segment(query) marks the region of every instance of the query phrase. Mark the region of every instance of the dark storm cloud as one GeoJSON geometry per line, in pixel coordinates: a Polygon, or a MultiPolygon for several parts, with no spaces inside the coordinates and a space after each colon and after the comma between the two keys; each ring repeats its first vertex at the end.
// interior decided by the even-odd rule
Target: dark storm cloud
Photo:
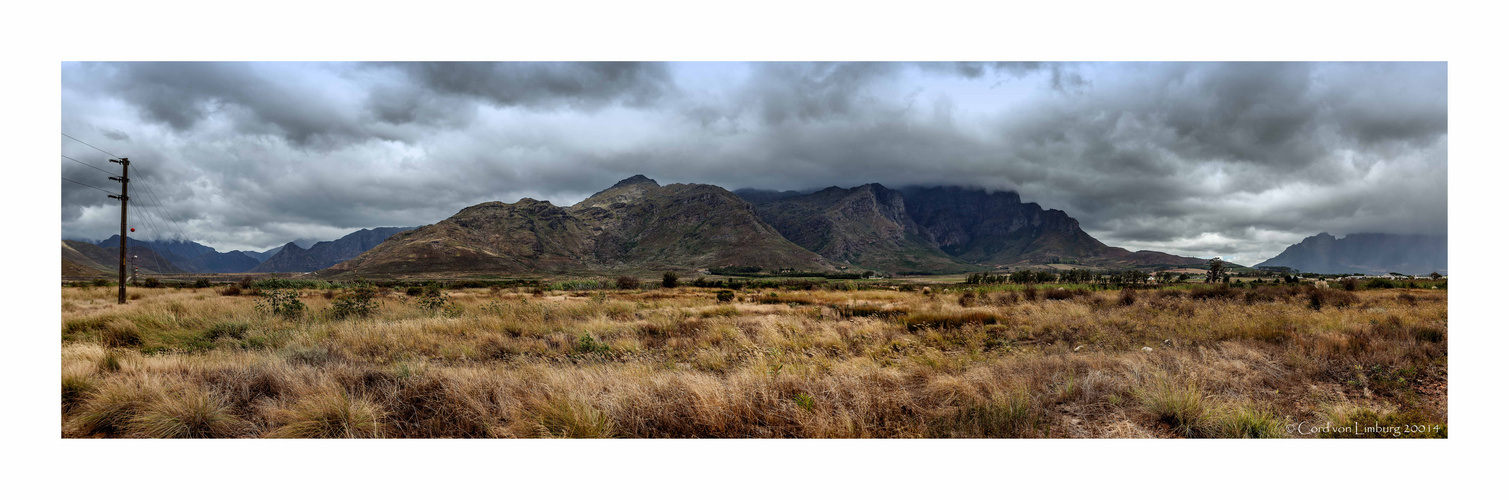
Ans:
{"type": "MultiPolygon", "coordinates": [[[[1201,256],[1224,255],[1249,265],[1317,232],[1443,232],[1446,218],[1446,72],[1444,64],[1092,63],[1022,63],[516,64],[446,63],[288,64],[77,64],[64,66],[64,129],[81,130],[141,162],[167,207],[190,222],[191,232],[225,245],[262,248],[305,237],[330,238],[358,227],[431,223],[475,202],[533,197],[566,205],[637,172],[668,182],[704,182],[735,188],[799,189],[880,182],[887,185],[952,184],[1021,191],[1024,199],[1068,211],[1093,235],[1115,245],[1201,256]]],[[[64,232],[110,234],[109,214],[86,193],[64,186],[64,232]]]]}
{"type": "Polygon", "coordinates": [[[593,108],[617,102],[637,107],[651,105],[663,96],[675,90],[667,67],[661,63],[609,62],[588,64],[572,63],[515,63],[506,65],[472,62],[425,62],[421,63],[397,63],[390,65],[402,71],[423,88],[432,92],[477,98],[497,106],[521,106],[540,107],[565,106],[593,108]]]}

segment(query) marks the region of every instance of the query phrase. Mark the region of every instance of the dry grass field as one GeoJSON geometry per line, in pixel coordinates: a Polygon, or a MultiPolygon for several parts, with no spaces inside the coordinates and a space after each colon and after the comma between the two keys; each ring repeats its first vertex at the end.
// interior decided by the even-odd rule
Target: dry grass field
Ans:
{"type": "Polygon", "coordinates": [[[1118,291],[836,291],[740,290],[726,303],[710,288],[530,293],[526,290],[455,289],[440,299],[381,289],[371,315],[333,313],[348,291],[295,291],[308,310],[294,319],[257,308],[263,297],[221,295],[222,289],[134,289],[130,305],[115,305],[115,288],[62,289],[61,430],[63,437],[387,437],[664,437],[959,438],[992,437],[1116,438],[1149,437],[1393,437],[1392,433],[1365,432],[1367,426],[1402,427],[1401,437],[1446,436],[1447,298],[1446,290],[1318,290],[1308,287],[1118,291]]]}

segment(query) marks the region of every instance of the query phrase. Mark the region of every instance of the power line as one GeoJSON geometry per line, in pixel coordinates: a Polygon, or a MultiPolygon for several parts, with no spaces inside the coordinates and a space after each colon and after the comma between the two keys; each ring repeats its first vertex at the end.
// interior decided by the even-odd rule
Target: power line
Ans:
{"type": "Polygon", "coordinates": [[[120,157],[96,147],[84,142],[65,133],[62,133],[63,136],[78,142],[99,151],[111,156],[113,158],[120,159],[120,157]]]}
{"type": "Polygon", "coordinates": [[[176,219],[160,200],[155,194],[155,193],[150,187],[150,185],[144,183],[142,185],[147,191],[149,195],[155,202],[160,214],[166,214],[173,224],[177,231],[178,239],[181,240],[185,240],[183,230],[176,219]]]}
{"type": "Polygon", "coordinates": [[[130,208],[135,211],[137,218],[142,220],[145,224],[145,228],[153,233],[153,238],[150,243],[143,244],[152,251],[152,255],[159,266],[158,274],[167,274],[171,263],[166,262],[167,257],[163,256],[161,242],[157,240],[161,237],[161,233],[150,217],[150,214],[144,215],[145,210],[133,204],[130,208]]]}
{"type": "Polygon", "coordinates": [[[94,169],[108,174],[114,175],[115,173],[89,164],[79,160],[69,157],[65,155],[61,155],[63,158],[68,159],[80,164],[94,169]]]}
{"type": "Polygon", "coordinates": [[[70,182],[98,190],[108,193],[112,195],[117,195],[119,194],[101,188],[66,178],[62,178],[62,180],[70,182]]]}

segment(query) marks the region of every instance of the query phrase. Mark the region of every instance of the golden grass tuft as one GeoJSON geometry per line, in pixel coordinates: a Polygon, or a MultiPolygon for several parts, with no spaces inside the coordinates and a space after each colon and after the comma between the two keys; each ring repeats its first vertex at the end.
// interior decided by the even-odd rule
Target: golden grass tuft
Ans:
{"type": "Polygon", "coordinates": [[[301,398],[289,408],[278,410],[273,418],[277,427],[268,433],[265,437],[310,439],[325,438],[382,438],[382,424],[383,412],[376,404],[366,399],[354,396],[342,390],[326,389],[301,398]]]}

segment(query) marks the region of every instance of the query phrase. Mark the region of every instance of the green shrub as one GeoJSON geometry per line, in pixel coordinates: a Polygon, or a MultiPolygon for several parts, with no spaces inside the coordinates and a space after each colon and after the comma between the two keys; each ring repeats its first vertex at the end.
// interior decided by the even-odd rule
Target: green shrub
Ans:
{"type": "Polygon", "coordinates": [[[333,302],[330,310],[333,317],[337,319],[362,318],[371,316],[380,305],[376,302],[377,291],[375,287],[369,284],[361,284],[349,290],[333,302]]]}
{"type": "Polygon", "coordinates": [[[257,310],[266,313],[275,315],[290,320],[296,320],[302,317],[307,308],[305,304],[299,300],[299,293],[293,290],[274,289],[263,292],[263,297],[256,306],[257,310]]]}
{"type": "Polygon", "coordinates": [[[674,272],[667,271],[662,278],[662,288],[674,288],[678,286],[679,276],[674,272]]]}
{"type": "Polygon", "coordinates": [[[616,279],[616,287],[621,290],[627,290],[638,289],[640,283],[638,279],[631,276],[621,276],[616,279]]]}
{"type": "Polygon", "coordinates": [[[426,311],[433,313],[443,313],[452,315],[460,313],[459,307],[451,303],[449,295],[443,292],[437,287],[428,287],[419,299],[419,306],[426,311]]]}
{"type": "Polygon", "coordinates": [[[578,339],[575,348],[577,353],[604,356],[611,356],[613,353],[611,347],[588,334],[582,334],[578,339]]]}
{"type": "Polygon", "coordinates": [[[149,277],[144,281],[142,286],[146,288],[157,288],[161,286],[161,282],[157,278],[153,277],[149,277]]]}
{"type": "Polygon", "coordinates": [[[207,278],[197,278],[193,284],[193,288],[207,288],[213,286],[207,278]]]}

